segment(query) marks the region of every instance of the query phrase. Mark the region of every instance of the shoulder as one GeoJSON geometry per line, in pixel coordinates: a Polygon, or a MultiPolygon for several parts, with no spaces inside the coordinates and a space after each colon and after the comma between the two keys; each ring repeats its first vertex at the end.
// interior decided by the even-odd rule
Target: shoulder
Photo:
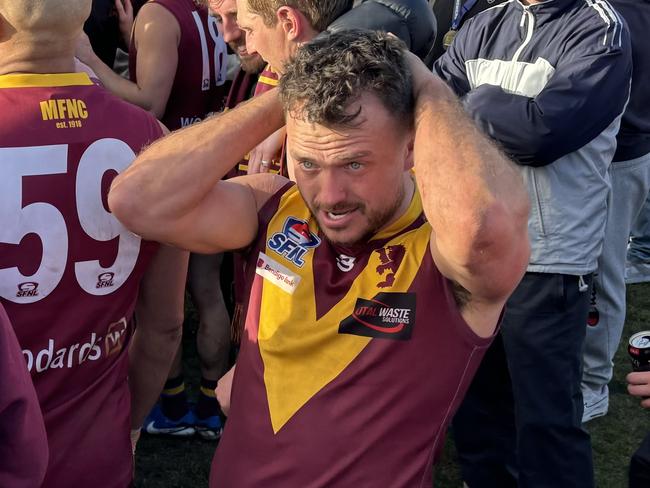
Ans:
{"type": "Polygon", "coordinates": [[[561,27],[578,39],[585,48],[591,50],[617,50],[624,49],[628,34],[627,25],[622,17],[608,0],[576,0],[574,10],[567,16],[570,20],[564,23],[561,27]]]}
{"type": "Polygon", "coordinates": [[[136,19],[136,36],[140,37],[152,31],[165,33],[166,32],[170,35],[177,35],[180,31],[180,27],[179,18],[183,10],[172,2],[156,0],[152,2],[147,2],[140,10],[136,19]]]}

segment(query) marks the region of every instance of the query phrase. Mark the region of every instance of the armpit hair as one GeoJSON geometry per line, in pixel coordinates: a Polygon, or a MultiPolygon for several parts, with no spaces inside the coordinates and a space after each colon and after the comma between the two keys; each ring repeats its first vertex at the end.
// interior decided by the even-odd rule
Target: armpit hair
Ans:
{"type": "Polygon", "coordinates": [[[452,287],[452,293],[458,307],[461,311],[467,306],[471,299],[471,293],[461,285],[453,280],[451,283],[452,287]]]}

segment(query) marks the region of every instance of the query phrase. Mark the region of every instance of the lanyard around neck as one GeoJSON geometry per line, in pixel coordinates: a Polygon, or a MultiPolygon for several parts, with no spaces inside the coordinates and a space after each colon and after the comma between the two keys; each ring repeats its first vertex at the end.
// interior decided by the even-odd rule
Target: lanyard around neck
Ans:
{"type": "Polygon", "coordinates": [[[474,6],[478,0],[466,0],[463,4],[463,0],[454,0],[454,6],[452,22],[451,26],[451,30],[457,31],[464,17],[474,6]]]}

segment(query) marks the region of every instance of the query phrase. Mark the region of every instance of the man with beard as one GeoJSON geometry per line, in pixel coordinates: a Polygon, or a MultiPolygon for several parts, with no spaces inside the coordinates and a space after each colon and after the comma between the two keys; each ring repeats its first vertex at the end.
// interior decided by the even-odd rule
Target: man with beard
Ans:
{"type": "MultiPolygon", "coordinates": [[[[227,109],[232,109],[240,103],[251,98],[257,93],[267,91],[267,87],[277,86],[277,77],[262,76],[266,63],[258,53],[249,54],[246,48],[246,39],[244,31],[240,29],[237,20],[237,7],[236,0],[209,0],[210,10],[215,18],[220,32],[230,48],[239,58],[241,68],[236,74],[231,86],[225,105],[227,109]]],[[[247,157],[229,172],[228,177],[240,176],[248,173],[250,157],[247,157]]],[[[275,168],[274,172],[278,172],[279,168],[275,168]]]]}
{"type": "Polygon", "coordinates": [[[529,252],[527,233],[528,198],[514,165],[476,129],[448,88],[394,38],[375,32],[347,31],[307,43],[285,67],[280,88],[151,146],[131,169],[114,183],[108,204],[134,232],[199,252],[247,249],[249,298],[246,324],[233,385],[231,414],[212,466],[211,486],[385,486],[388,479],[394,487],[431,486],[432,462],[440,454],[447,425],[495,331],[504,303],[524,272],[529,252]],[[250,148],[286,123],[288,161],[295,168],[296,185],[279,175],[255,174],[224,181],[223,177],[250,148]],[[458,137],[466,141],[459,152],[458,137]]]}

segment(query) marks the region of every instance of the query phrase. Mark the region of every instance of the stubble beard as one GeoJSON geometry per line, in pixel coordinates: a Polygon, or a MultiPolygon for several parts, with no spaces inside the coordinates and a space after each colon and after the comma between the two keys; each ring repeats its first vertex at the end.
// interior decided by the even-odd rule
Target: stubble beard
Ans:
{"type": "Polygon", "coordinates": [[[303,200],[306,202],[312,216],[316,220],[325,239],[333,245],[348,248],[355,248],[364,246],[373,236],[389,222],[395,218],[397,212],[402,204],[405,194],[405,188],[401,184],[397,194],[391,205],[381,209],[369,211],[365,203],[361,202],[343,202],[338,204],[333,207],[323,207],[316,202],[307,202],[303,195],[303,200]],[[338,240],[332,236],[328,235],[327,228],[321,225],[318,215],[321,210],[332,211],[343,210],[355,207],[357,211],[366,217],[367,221],[366,228],[359,238],[352,241],[346,241],[338,240]]]}

